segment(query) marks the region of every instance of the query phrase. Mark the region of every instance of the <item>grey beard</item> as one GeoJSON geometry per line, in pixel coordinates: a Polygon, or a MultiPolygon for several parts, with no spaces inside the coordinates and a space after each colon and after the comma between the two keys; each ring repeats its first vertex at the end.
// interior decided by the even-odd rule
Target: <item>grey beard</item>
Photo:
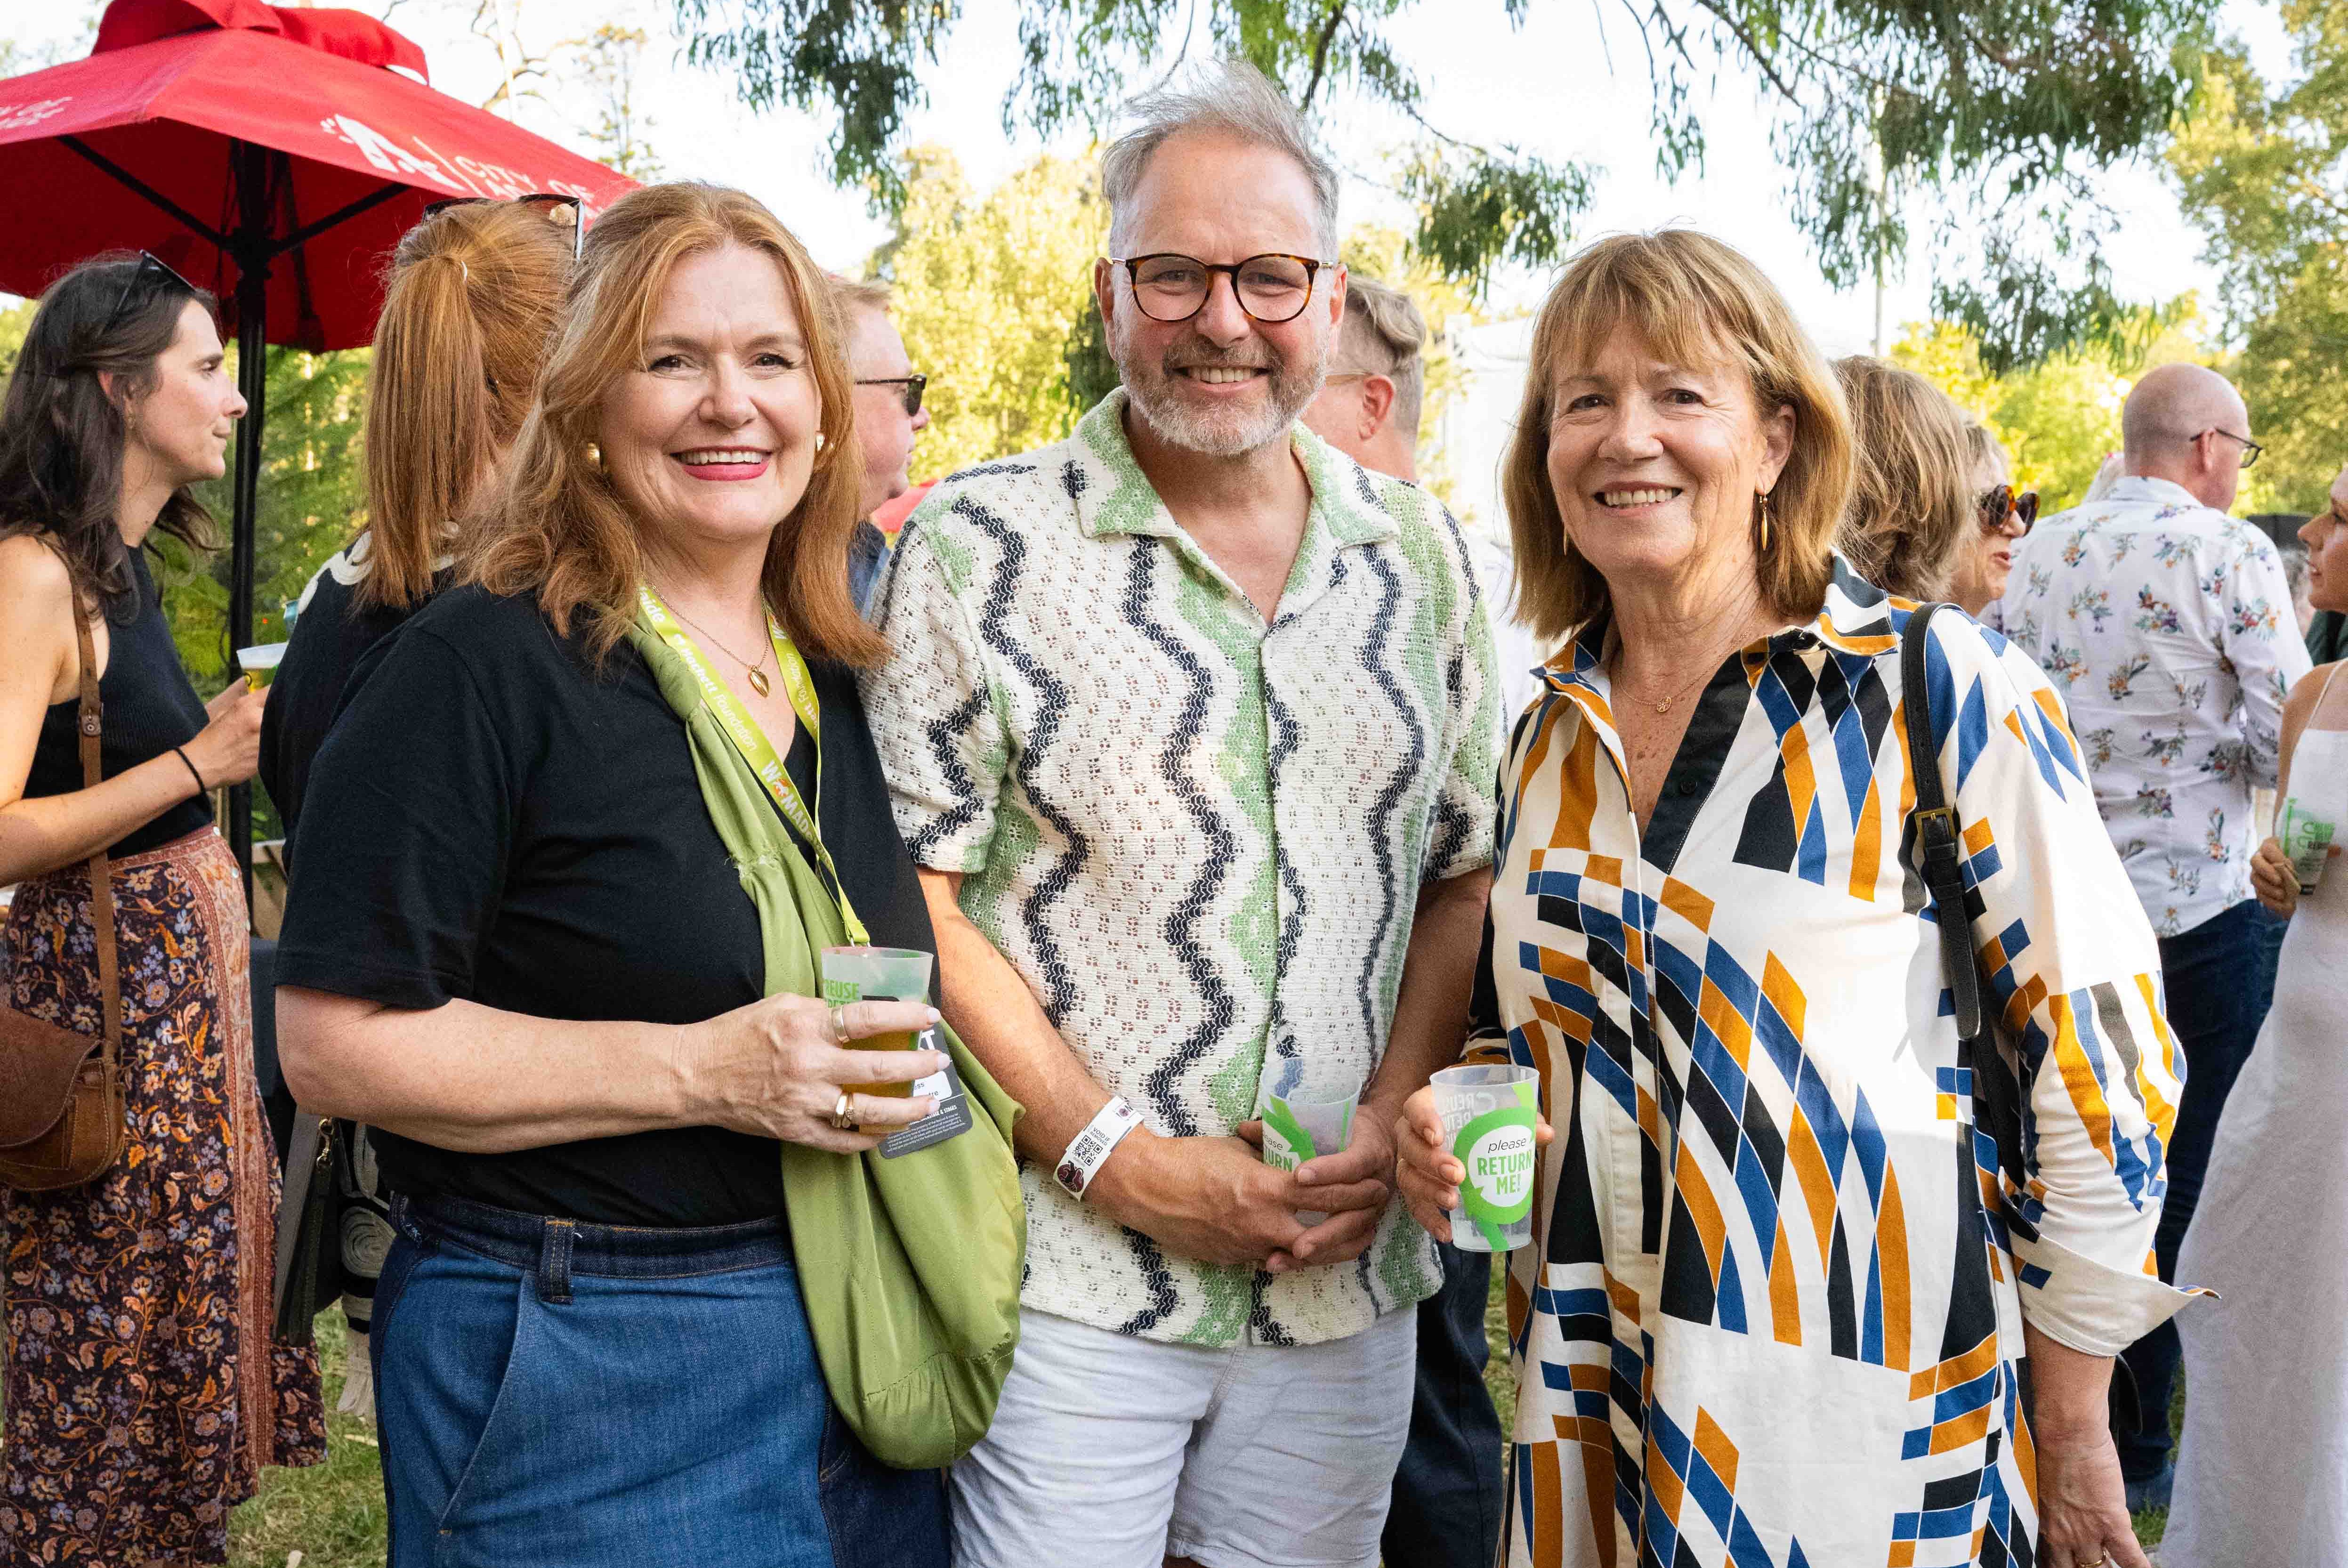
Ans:
{"type": "Polygon", "coordinates": [[[1285,438],[1300,415],[1319,392],[1326,365],[1325,345],[1314,356],[1309,375],[1302,375],[1287,363],[1275,359],[1267,377],[1268,400],[1258,413],[1198,409],[1182,397],[1174,374],[1160,362],[1142,365],[1113,335],[1110,346],[1133,407],[1157,437],[1173,447],[1214,458],[1238,458],[1285,438]]]}

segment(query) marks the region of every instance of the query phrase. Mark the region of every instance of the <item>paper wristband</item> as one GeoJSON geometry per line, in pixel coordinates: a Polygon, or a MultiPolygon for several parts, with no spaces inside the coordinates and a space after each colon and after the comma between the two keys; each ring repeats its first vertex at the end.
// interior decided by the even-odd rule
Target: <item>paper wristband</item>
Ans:
{"type": "Polygon", "coordinates": [[[1069,1144],[1053,1174],[1059,1184],[1072,1196],[1081,1200],[1097,1172],[1120,1140],[1142,1122],[1141,1115],[1123,1096],[1113,1096],[1069,1144]]]}

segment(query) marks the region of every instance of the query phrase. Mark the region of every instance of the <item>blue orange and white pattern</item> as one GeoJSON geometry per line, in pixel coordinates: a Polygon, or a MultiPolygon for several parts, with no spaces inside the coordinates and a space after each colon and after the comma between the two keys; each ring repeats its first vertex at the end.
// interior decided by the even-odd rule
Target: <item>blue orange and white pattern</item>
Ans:
{"type": "Polygon", "coordinates": [[[1559,655],[1504,763],[1490,934],[1497,1012],[1476,1052],[1538,1068],[1556,1138],[1542,1155],[1533,1244],[1509,1255],[1509,1315],[1520,1393],[1513,1430],[1509,1562],[1519,1568],[1933,1568],[2033,1563],[2036,1530],[2023,1322],[2076,1349],[2110,1356],[2188,1299],[2158,1281],[2150,1255],[2183,1065],[2160,1008],[2156,943],[2104,832],[2059,697],[2003,637],[1948,611],[1932,624],[1928,667],[1939,759],[1962,820],[1984,970],[2026,1088],[2022,1170],[2001,1172],[1993,1144],[1972,1130],[1971,1083],[1914,856],[1898,637],[1912,607],[1841,572],[1816,621],[1740,650],[1712,678],[1643,831],[1631,812],[1599,624],[1559,655]]]}
{"type": "Polygon", "coordinates": [[[2310,668],[2280,557],[2263,535],[2162,479],[2127,477],[2103,498],[2045,520],[2017,546],[2006,593],[1983,614],[2039,664],[2066,699],[2093,780],[2097,806],[2158,935],[2176,936],[2252,897],[2248,865],[2262,832],[2253,822],[2251,790],[2276,786],[2282,707],[2290,686],[2310,668]]]}
{"type": "MultiPolygon", "coordinates": [[[[1159,1134],[1228,1136],[1273,1093],[1330,1099],[1361,1088],[1385,1049],[1421,886],[1485,870],[1490,861],[1498,727],[1489,627],[1458,526],[1426,491],[1368,472],[1298,426],[1292,448],[1313,492],[1303,538],[1271,624],[1177,523],[1131,456],[1120,391],[1095,408],[1066,442],[943,480],[907,521],[880,590],[876,618],[894,657],[864,679],[864,699],[901,830],[918,865],[963,874],[960,906],[1026,982],[1053,1026],[1101,1086],[1128,1098],[1159,1134]]],[[[1311,1343],[1343,1337],[1432,1294],[1440,1282],[1431,1243],[1396,1200],[1359,1262],[1279,1274],[1175,1257],[1066,1193],[1042,1166],[1022,1171],[1029,1218],[1025,1305],[1113,1332],[1198,1345],[1311,1343]]]]}

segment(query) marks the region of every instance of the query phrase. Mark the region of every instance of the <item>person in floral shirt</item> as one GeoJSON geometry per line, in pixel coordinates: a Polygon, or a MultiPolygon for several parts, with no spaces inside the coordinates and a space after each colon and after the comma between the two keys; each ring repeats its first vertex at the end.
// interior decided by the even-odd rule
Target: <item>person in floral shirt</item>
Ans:
{"type": "MultiPolygon", "coordinates": [[[[2101,498],[2047,520],[2018,545],[2008,589],[1983,615],[2038,663],[2064,696],[2092,776],[2097,806],[2159,939],[2168,1014],[2190,1070],[2168,1155],[2169,1187],[2155,1247],[2162,1277],[2168,1279],[2197,1200],[2223,1100],[2256,1037],[2269,995],[2242,978],[2257,972],[2261,927],[2248,873],[2262,829],[2252,821],[2251,790],[2276,785],[2281,710],[2291,685],[2309,669],[2281,559],[2262,533],[2229,515],[2241,474],[2259,456],[2240,396],[2214,371],[2179,363],[2147,372],[2123,408],[2124,474],[2101,498]]],[[[2137,1385],[2140,1418],[2116,1435],[2134,1507],[2168,1502],[2170,1397],[2179,1352],[2175,1328],[2163,1325],[2125,1355],[2137,1385]]]]}

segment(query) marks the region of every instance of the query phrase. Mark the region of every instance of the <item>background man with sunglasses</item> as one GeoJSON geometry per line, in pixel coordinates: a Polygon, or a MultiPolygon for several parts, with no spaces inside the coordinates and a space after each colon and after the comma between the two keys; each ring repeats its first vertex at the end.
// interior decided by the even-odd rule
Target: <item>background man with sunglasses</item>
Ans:
{"type": "Polygon", "coordinates": [[[845,340],[846,355],[854,382],[855,423],[863,476],[860,502],[860,524],[850,544],[850,589],[859,608],[865,608],[889,548],[885,534],[870,521],[877,510],[910,489],[909,463],[917,438],[932,421],[922,405],[927,377],[913,371],[903,341],[890,317],[891,295],[886,283],[830,278],[834,308],[845,340]]]}
{"type": "MultiPolygon", "coordinates": [[[[2155,1244],[2161,1278],[2168,1280],[2196,1205],[2222,1103],[2254,1042],[2271,997],[2256,985],[2262,925],[2249,878],[2250,855],[2264,832],[2252,820],[2251,789],[2276,785],[2281,710],[2291,685],[2310,669],[2281,558],[2259,530],[2228,516],[2242,471],[2259,456],[2242,398],[2224,378],[2199,366],[2169,364],[2146,373],[2123,407],[2124,473],[2103,497],[2047,519],[2016,545],[2013,576],[1993,617],[2064,687],[2103,816],[2159,936],[2168,1015],[2188,1061],[2185,1093],[2165,1162],[2169,1184],[2155,1244]]],[[[2123,1356],[2137,1387],[2136,1410],[2115,1413],[2115,1435],[2133,1508],[2167,1505],[2170,1473],[2169,1406],[2180,1349],[2174,1326],[2165,1325],[2123,1356]]]]}
{"type": "Polygon", "coordinates": [[[1111,253],[1095,267],[1096,296],[1124,384],[1060,443],[943,480],[908,521],[876,601],[894,659],[864,677],[863,695],[939,939],[943,1011],[1026,1112],[1017,1133],[1029,1226],[1020,1344],[989,1435],[952,1470],[957,1561],[970,1568],[1372,1563],[1413,1404],[1416,1305],[1439,1285],[1433,1245],[1395,1199],[1393,1128],[1401,1102],[1460,1052],[1488,880],[1498,741],[1488,624],[1453,521],[1424,490],[1365,469],[1297,423],[1322,384],[1346,299],[1336,232],[1337,177],[1275,87],[1241,64],[1131,106],[1139,125],[1104,158],[1111,253]],[[1323,1102],[1360,1096],[1350,1135],[1291,1173],[1264,1163],[1254,1138],[1270,1094],[1323,1102]]]}

